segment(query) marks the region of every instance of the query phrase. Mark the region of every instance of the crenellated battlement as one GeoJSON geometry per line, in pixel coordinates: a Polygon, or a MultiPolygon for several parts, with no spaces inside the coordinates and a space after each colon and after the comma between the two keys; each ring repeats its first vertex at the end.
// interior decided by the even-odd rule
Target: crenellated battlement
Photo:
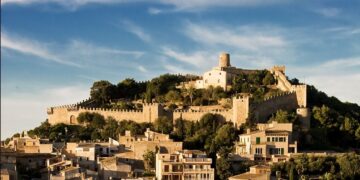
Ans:
{"type": "MultiPolygon", "coordinates": [[[[77,124],[76,120],[80,113],[89,112],[99,113],[106,118],[112,117],[118,121],[127,120],[132,120],[138,123],[147,122],[153,122],[158,118],[162,116],[166,116],[173,120],[180,118],[192,121],[199,121],[204,114],[209,113],[217,114],[232,122],[236,125],[242,124],[248,121],[260,122],[266,120],[279,109],[286,109],[290,110],[300,108],[306,108],[306,95],[307,87],[305,84],[297,85],[292,85],[285,75],[286,66],[280,65],[268,69],[277,81],[276,87],[284,92],[280,93],[265,98],[259,102],[252,102],[252,94],[246,93],[239,93],[232,97],[232,109],[221,109],[221,107],[208,107],[204,108],[194,107],[184,110],[165,110],[163,105],[159,103],[142,103],[142,109],[124,109],[102,108],[93,108],[93,101],[89,98],[76,103],[51,107],[47,108],[49,123],[54,124],[58,123],[73,124],[77,124]]],[[[219,76],[215,78],[218,82],[220,78],[228,78],[225,73],[235,74],[239,71],[249,74],[257,70],[250,70],[238,69],[235,67],[231,67],[228,54],[224,54],[220,57],[219,66],[212,71],[210,71],[206,74],[210,74],[213,72],[219,76]]],[[[206,88],[205,82],[206,78],[214,79],[214,76],[203,76],[195,78],[203,80],[197,81],[195,80],[181,83],[176,87],[181,88],[185,87],[206,88]]],[[[176,75],[189,76],[191,80],[194,75],[186,74],[173,74],[176,75]]],[[[220,84],[225,90],[228,85],[225,80],[225,84],[220,84]]],[[[148,83],[151,81],[136,81],[139,83],[148,83]]]]}
{"type": "Polygon", "coordinates": [[[280,97],[288,96],[289,95],[293,95],[297,93],[294,91],[289,91],[287,92],[279,93],[277,94],[263,99],[263,101],[256,103],[259,104],[260,104],[267,101],[271,101],[275,100],[280,97]]]}
{"type": "Polygon", "coordinates": [[[159,106],[161,104],[157,103],[143,103],[143,106],[159,106]]]}
{"type": "Polygon", "coordinates": [[[218,113],[229,112],[232,110],[226,109],[222,109],[206,110],[195,110],[189,109],[191,110],[175,110],[172,112],[177,113],[218,113]]]}
{"type": "Polygon", "coordinates": [[[77,107],[86,102],[91,100],[91,98],[90,98],[83,100],[79,102],[72,104],[62,105],[50,107],[51,108],[55,109],[64,108],[70,108],[77,107]]]}
{"type": "Polygon", "coordinates": [[[286,67],[283,65],[276,65],[274,66],[270,69],[271,74],[272,73],[274,73],[278,71],[284,73],[285,75],[285,71],[286,67]]]}
{"type": "Polygon", "coordinates": [[[79,107],[78,110],[81,111],[86,111],[103,112],[110,112],[127,113],[141,113],[144,111],[142,110],[125,109],[120,109],[104,108],[93,108],[83,107],[79,107]]]}

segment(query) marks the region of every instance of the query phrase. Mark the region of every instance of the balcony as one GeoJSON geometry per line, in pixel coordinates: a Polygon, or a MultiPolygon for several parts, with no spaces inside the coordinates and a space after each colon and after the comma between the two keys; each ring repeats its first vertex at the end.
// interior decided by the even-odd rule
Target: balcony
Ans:
{"type": "Polygon", "coordinates": [[[210,158],[185,158],[184,161],[185,159],[184,163],[203,163],[201,162],[206,163],[212,163],[212,159],[210,158]]]}
{"type": "Polygon", "coordinates": [[[214,171],[214,169],[203,169],[197,168],[195,169],[184,169],[184,171],[182,172],[187,173],[213,173],[214,171]]]}

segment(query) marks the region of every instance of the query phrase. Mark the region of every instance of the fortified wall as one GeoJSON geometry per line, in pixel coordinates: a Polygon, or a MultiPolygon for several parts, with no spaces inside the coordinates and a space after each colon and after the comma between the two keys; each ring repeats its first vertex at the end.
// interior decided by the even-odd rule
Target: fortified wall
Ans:
{"type": "Polygon", "coordinates": [[[81,112],[95,112],[104,116],[105,118],[112,117],[119,121],[126,120],[132,120],[139,123],[146,122],[155,122],[155,120],[161,116],[166,116],[173,121],[179,118],[191,121],[199,121],[204,114],[211,113],[221,115],[224,119],[224,120],[232,122],[237,126],[238,126],[248,121],[259,123],[260,122],[266,122],[270,116],[280,109],[289,110],[296,110],[302,125],[306,130],[310,124],[310,112],[307,106],[306,93],[307,89],[307,85],[292,85],[287,79],[285,75],[285,66],[275,66],[269,70],[274,76],[277,81],[277,88],[282,90],[284,93],[273,96],[257,103],[253,103],[250,94],[239,94],[232,98],[232,109],[222,109],[194,110],[193,109],[187,110],[166,111],[162,105],[157,103],[143,104],[143,110],[119,110],[99,108],[91,108],[83,107],[85,101],[70,105],[47,108],[48,120],[51,125],[59,123],[72,124],[77,124],[77,118],[81,112]]]}
{"type": "Polygon", "coordinates": [[[223,117],[225,121],[231,121],[232,117],[232,111],[230,110],[222,110],[218,109],[220,110],[212,110],[206,111],[198,110],[200,111],[192,110],[175,110],[172,114],[172,119],[175,120],[179,118],[190,121],[196,121],[200,120],[202,116],[208,113],[216,114],[221,116],[223,117]]]}
{"type": "Polygon", "coordinates": [[[68,124],[78,124],[77,119],[80,113],[85,112],[94,112],[98,113],[102,115],[106,118],[108,117],[112,117],[117,120],[132,120],[139,123],[146,122],[154,122],[158,117],[166,115],[165,111],[161,105],[157,103],[145,103],[142,110],[118,110],[114,109],[96,108],[87,108],[76,105],[76,104],[57,107],[52,107],[47,109],[48,118],[48,122],[51,124],[63,123],[68,124]]]}

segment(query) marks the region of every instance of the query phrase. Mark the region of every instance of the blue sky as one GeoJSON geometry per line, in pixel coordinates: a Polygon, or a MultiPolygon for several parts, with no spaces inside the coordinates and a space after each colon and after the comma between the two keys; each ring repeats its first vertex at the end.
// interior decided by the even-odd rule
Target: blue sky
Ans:
{"type": "Polygon", "coordinates": [[[93,81],[104,79],[116,83],[127,77],[132,77],[138,80],[147,80],[164,73],[190,73],[199,74],[216,65],[218,54],[223,51],[230,52],[232,65],[242,68],[257,69],[269,68],[274,65],[286,65],[288,77],[298,77],[301,81],[314,85],[319,89],[344,101],[360,103],[360,1],[325,1],[257,0],[156,0],[152,1],[140,0],[76,0],[72,1],[54,0],[1,0],[1,133],[2,139],[16,132],[33,128],[46,119],[46,107],[76,102],[89,97],[89,89],[93,81]]]}

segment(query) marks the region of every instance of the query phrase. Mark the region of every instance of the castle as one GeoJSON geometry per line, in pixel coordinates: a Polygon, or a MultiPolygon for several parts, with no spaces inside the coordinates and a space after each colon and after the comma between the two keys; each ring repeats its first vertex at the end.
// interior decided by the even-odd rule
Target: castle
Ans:
{"type": "MultiPolygon", "coordinates": [[[[93,108],[83,107],[82,103],[86,101],[75,104],[56,107],[51,107],[47,109],[48,121],[51,125],[59,123],[72,124],[77,124],[77,118],[80,113],[85,112],[95,112],[107,117],[112,117],[119,121],[124,120],[132,120],[139,123],[146,122],[154,122],[159,116],[166,116],[173,121],[179,118],[191,121],[198,121],[204,114],[211,113],[220,115],[224,120],[232,122],[237,126],[249,121],[257,123],[264,122],[274,113],[279,109],[288,110],[296,110],[297,114],[304,129],[308,129],[310,125],[310,112],[307,106],[307,85],[292,85],[287,79],[285,75],[285,66],[274,66],[269,70],[276,80],[276,87],[284,92],[255,103],[251,100],[251,95],[242,93],[232,97],[232,109],[187,110],[166,110],[162,104],[156,103],[143,103],[143,110],[121,110],[98,108],[93,108]]],[[[256,70],[239,69],[230,65],[230,55],[226,53],[221,53],[219,59],[219,65],[211,70],[203,74],[202,79],[188,82],[184,82],[178,87],[186,88],[193,87],[199,89],[204,88],[220,86],[225,90],[230,90],[233,77],[241,73],[247,74],[256,72],[256,70]]]]}

